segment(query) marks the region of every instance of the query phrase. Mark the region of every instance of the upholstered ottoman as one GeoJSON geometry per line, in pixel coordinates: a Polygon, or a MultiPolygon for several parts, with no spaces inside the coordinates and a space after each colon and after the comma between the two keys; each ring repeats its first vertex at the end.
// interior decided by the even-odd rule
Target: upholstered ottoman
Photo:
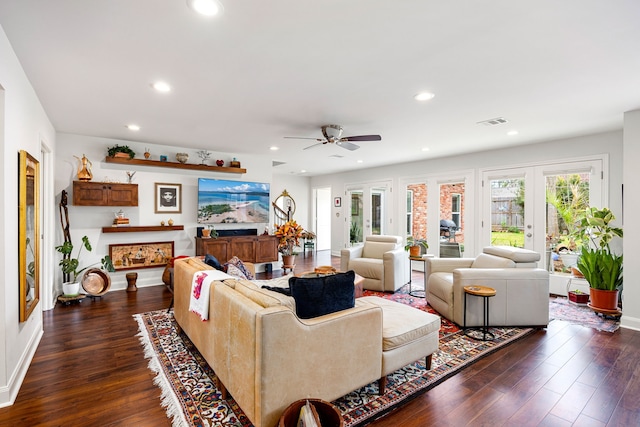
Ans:
{"type": "Polygon", "coordinates": [[[426,357],[426,366],[429,370],[431,366],[432,353],[438,349],[439,341],[440,317],[406,305],[378,297],[372,296],[367,296],[358,299],[380,307],[383,313],[382,325],[383,329],[382,336],[383,340],[382,367],[381,377],[379,381],[379,393],[383,395],[386,384],[386,375],[391,373],[423,357],[426,357]]]}

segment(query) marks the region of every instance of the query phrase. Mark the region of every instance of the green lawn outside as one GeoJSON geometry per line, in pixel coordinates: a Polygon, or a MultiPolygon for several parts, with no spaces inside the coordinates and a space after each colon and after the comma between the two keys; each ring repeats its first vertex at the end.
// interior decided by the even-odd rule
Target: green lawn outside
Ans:
{"type": "Polygon", "coordinates": [[[524,246],[524,233],[500,232],[491,232],[491,244],[494,246],[511,246],[523,248],[524,246]]]}

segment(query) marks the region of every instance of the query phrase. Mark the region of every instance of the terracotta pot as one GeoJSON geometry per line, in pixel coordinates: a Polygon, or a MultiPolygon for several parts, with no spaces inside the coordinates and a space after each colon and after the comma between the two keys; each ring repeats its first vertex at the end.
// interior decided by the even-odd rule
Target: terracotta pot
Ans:
{"type": "Polygon", "coordinates": [[[295,255],[283,255],[282,257],[283,261],[283,265],[287,267],[293,267],[295,264],[295,255]]]}
{"type": "Polygon", "coordinates": [[[619,291],[617,290],[612,291],[590,288],[590,298],[591,302],[590,305],[594,308],[598,309],[616,311],[618,307],[618,297],[619,291]]]}
{"type": "Polygon", "coordinates": [[[421,249],[420,251],[420,246],[416,245],[417,246],[412,246],[409,248],[409,252],[411,257],[419,257],[420,255],[421,249]]]}
{"type": "Polygon", "coordinates": [[[205,238],[210,238],[211,229],[203,228],[202,231],[202,237],[205,238]]]}

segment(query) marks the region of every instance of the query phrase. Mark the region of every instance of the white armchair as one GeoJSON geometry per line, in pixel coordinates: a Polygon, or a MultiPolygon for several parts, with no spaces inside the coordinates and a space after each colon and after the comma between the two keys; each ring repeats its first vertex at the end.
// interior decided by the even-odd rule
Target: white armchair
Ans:
{"type": "MultiPolygon", "coordinates": [[[[496,295],[489,300],[490,308],[489,326],[547,326],[549,318],[549,273],[544,269],[536,268],[540,255],[535,252],[518,248],[491,246],[483,249],[483,253],[474,258],[427,258],[427,284],[426,297],[429,305],[445,317],[459,325],[464,323],[464,286],[477,285],[487,286],[496,289],[496,295]]],[[[482,326],[482,298],[467,296],[467,326],[482,326]]]]}
{"type": "Polygon", "coordinates": [[[400,236],[380,235],[376,236],[366,236],[364,245],[341,250],[341,271],[353,270],[364,279],[363,288],[369,290],[394,292],[405,284],[404,280],[405,262],[407,257],[400,236]]]}

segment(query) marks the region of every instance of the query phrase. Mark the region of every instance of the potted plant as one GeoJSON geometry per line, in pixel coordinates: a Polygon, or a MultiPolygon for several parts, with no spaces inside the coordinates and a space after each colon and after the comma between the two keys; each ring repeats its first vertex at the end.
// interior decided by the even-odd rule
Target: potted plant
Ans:
{"type": "Polygon", "coordinates": [[[590,286],[591,307],[596,311],[618,311],[618,298],[619,290],[623,282],[623,257],[612,252],[609,244],[614,237],[623,237],[623,230],[610,224],[616,219],[613,213],[607,208],[600,209],[593,207],[586,209],[579,222],[578,228],[584,241],[577,266],[590,286]]]}
{"type": "Polygon", "coordinates": [[[279,238],[278,251],[282,254],[284,267],[291,268],[295,265],[294,260],[296,253],[294,248],[300,245],[299,240],[301,237],[304,230],[295,220],[290,220],[279,226],[276,225],[275,235],[279,238]]]}
{"type": "Polygon", "coordinates": [[[117,144],[115,146],[111,147],[108,148],[108,156],[113,157],[122,157],[132,159],[135,157],[135,152],[128,146],[121,146],[117,144]]]}
{"type": "MultiPolygon", "coordinates": [[[[63,278],[68,281],[63,283],[63,292],[64,296],[77,296],[79,293],[80,284],[78,280],[79,275],[93,265],[99,263],[92,264],[79,270],[79,258],[83,248],[88,251],[92,251],[92,247],[87,236],[83,236],[82,240],[83,244],[79,249],[76,258],[71,258],[74,246],[71,241],[65,241],[62,245],[54,247],[57,251],[63,254],[63,258],[59,264],[63,274],[63,278]]],[[[107,254],[101,261],[103,269],[111,272],[115,271],[110,257],[107,254]]]]}
{"type": "Polygon", "coordinates": [[[218,234],[213,225],[209,224],[203,227],[202,232],[202,237],[205,238],[212,238],[217,239],[218,235],[218,234]]]}
{"type": "Polygon", "coordinates": [[[426,239],[418,239],[408,235],[407,239],[407,243],[404,248],[405,250],[409,252],[410,257],[419,257],[420,255],[425,253],[429,246],[428,245],[426,239]]]}

